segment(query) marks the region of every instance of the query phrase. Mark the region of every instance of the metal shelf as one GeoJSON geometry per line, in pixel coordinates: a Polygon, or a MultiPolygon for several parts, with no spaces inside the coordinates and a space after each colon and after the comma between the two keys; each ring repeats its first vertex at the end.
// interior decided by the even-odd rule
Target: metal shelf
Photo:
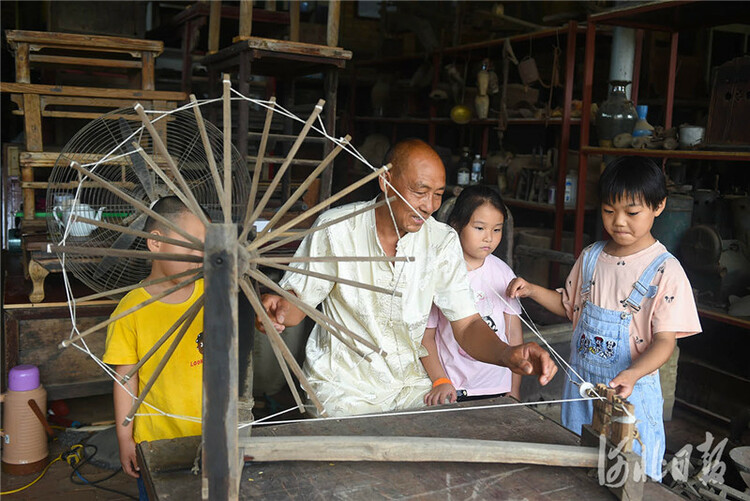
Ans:
{"type": "Polygon", "coordinates": [[[643,149],[621,148],[610,148],[586,146],[581,149],[584,153],[617,156],[638,156],[656,158],[673,158],[701,160],[750,161],[750,151],[720,151],[698,150],[665,150],[643,149]]]}

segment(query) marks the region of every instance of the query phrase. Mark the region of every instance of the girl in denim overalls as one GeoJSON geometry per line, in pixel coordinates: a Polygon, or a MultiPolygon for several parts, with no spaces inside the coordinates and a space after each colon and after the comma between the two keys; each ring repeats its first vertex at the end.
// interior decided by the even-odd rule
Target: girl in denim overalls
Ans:
{"type": "MultiPolygon", "coordinates": [[[[598,242],[585,249],[575,264],[562,290],[554,291],[527,282],[519,277],[508,285],[509,297],[530,297],[552,312],[570,318],[575,326],[571,347],[571,366],[585,382],[607,384],[634,404],[637,427],[643,446],[634,441],[634,451],[642,455],[646,474],[660,481],[665,442],[662,414],[663,400],[657,371],[671,356],[678,338],[700,332],[700,325],[690,284],[678,261],[650,234],[654,219],[663,211],[666,200],[666,183],[661,169],[650,160],[636,157],[621,157],[607,166],[600,179],[602,224],[612,240],[598,242]]],[[[580,434],[582,425],[591,423],[592,401],[563,402],[562,421],[567,428],[580,434]]],[[[580,380],[566,380],[563,399],[578,399],[580,380]]]]}

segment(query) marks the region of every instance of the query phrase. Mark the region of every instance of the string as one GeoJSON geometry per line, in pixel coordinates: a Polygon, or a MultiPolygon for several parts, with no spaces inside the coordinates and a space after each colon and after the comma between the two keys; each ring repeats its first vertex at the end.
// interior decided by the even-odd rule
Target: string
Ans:
{"type": "MultiPolygon", "coordinates": [[[[561,365],[571,383],[580,386],[580,384],[573,381],[565,367],[574,373],[580,380],[581,384],[586,382],[564,358],[557,353],[536,328],[534,324],[533,328],[521,315],[518,316],[524,323],[544,344],[552,355],[563,364],[561,365]]],[[[502,295],[497,292],[494,288],[485,283],[492,291],[508,308],[512,308],[502,295]]],[[[590,388],[589,392],[593,393],[595,397],[602,401],[609,402],[605,397],[596,392],[595,388],[590,388]]],[[[533,322],[530,316],[521,303],[520,299],[516,298],[516,299],[522,310],[529,318],[529,320],[533,322]]],[[[622,410],[631,417],[635,417],[630,413],[626,407],[622,406],[622,410]]]]}
{"type": "Polygon", "coordinates": [[[435,407],[413,410],[388,412],[373,414],[362,414],[343,416],[309,418],[277,421],[256,421],[248,424],[249,426],[260,425],[258,426],[316,422],[321,421],[337,421],[385,417],[402,416],[422,414],[455,412],[481,410],[509,407],[555,404],[570,402],[594,400],[596,397],[579,397],[577,398],[530,402],[517,402],[466,407],[450,406],[452,407],[435,407]]]}

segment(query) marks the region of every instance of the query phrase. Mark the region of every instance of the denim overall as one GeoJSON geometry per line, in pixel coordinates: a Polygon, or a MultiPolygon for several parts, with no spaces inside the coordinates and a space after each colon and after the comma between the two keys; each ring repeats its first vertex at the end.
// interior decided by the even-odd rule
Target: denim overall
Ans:
{"type": "MultiPolygon", "coordinates": [[[[619,373],[631,365],[629,330],[632,314],[638,314],[643,297],[654,298],[658,287],[650,285],[660,266],[673,255],[666,252],[657,257],[644,271],[633,287],[632,292],[624,302],[630,308],[622,311],[604,309],[589,301],[592,280],[597,262],[606,242],[597,242],[583,255],[582,274],[582,311],[571,342],[571,365],[586,382],[608,384],[619,373]]],[[[634,405],[638,432],[646,450],[642,454],[640,443],[633,441],[633,451],[643,456],[646,473],[657,481],[661,480],[661,464],[665,450],[665,437],[662,417],[663,411],[663,401],[658,372],[640,378],[635,385],[632,393],[627,400],[634,405]]],[[[593,410],[592,400],[562,403],[562,422],[564,426],[577,434],[581,433],[582,425],[591,423],[593,410]]],[[[578,387],[568,381],[564,384],[563,399],[580,398],[578,387]]]]}

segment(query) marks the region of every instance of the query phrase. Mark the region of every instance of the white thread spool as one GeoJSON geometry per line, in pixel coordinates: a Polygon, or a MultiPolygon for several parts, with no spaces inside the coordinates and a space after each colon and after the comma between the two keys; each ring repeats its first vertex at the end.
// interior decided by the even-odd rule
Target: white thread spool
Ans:
{"type": "Polygon", "coordinates": [[[584,382],[580,385],[579,390],[579,392],[580,396],[584,398],[588,398],[591,396],[590,391],[592,394],[595,387],[591,382],[584,382]]]}

